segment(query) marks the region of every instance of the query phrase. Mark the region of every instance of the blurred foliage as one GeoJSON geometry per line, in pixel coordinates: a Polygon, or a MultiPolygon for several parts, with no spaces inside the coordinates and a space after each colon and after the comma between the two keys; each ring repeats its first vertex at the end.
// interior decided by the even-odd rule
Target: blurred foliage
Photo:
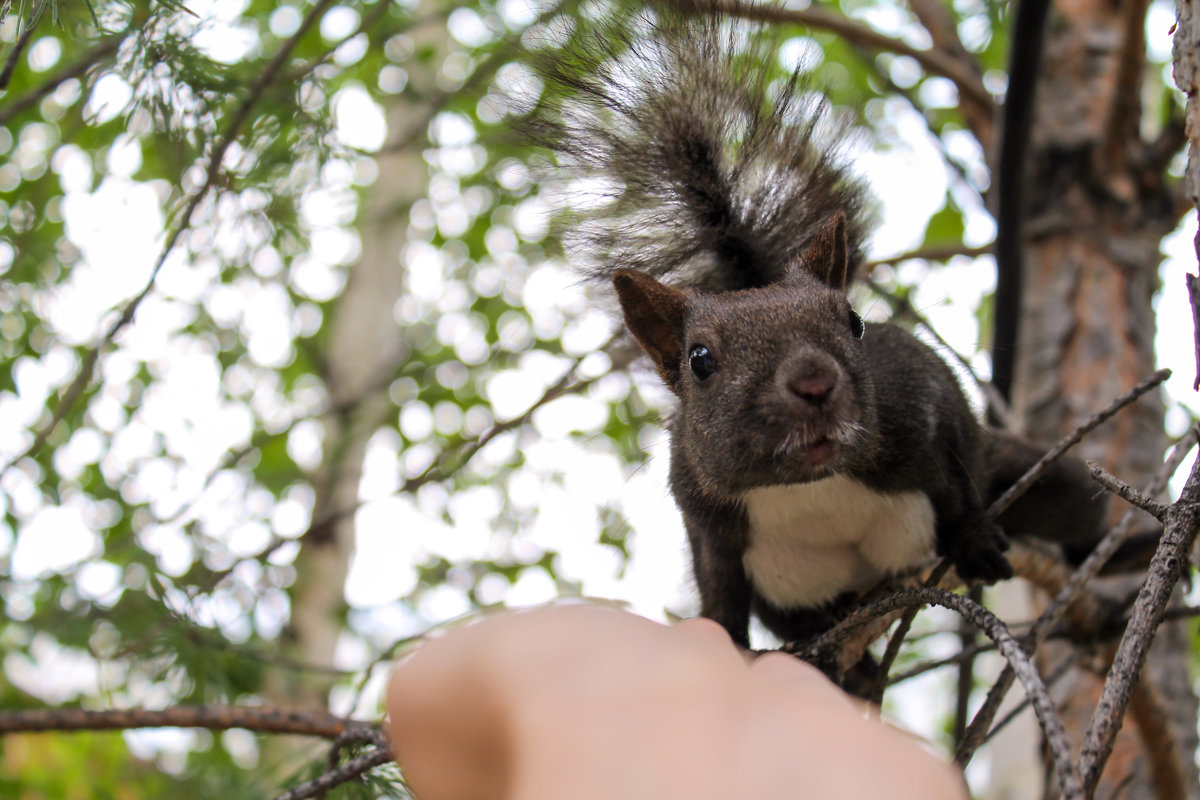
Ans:
{"type": "MultiPolygon", "coordinates": [[[[638,551],[636,534],[620,497],[572,497],[573,529],[556,538],[534,535],[547,495],[576,489],[559,458],[611,463],[626,480],[643,470],[664,406],[662,392],[610,368],[620,346],[605,348],[613,323],[576,283],[543,219],[561,205],[509,125],[535,102],[536,82],[522,65],[532,26],[584,25],[598,4],[567,2],[556,8],[509,0],[460,5],[431,0],[332,5],[298,38],[312,0],[57,0],[41,19],[29,1],[1,5],[0,56],[13,67],[0,101],[0,586],[0,708],[255,702],[270,696],[280,673],[303,672],[322,682],[340,711],[352,708],[369,666],[397,640],[475,609],[587,592],[590,578],[566,566],[562,550],[605,553],[610,578],[622,578],[638,551]],[[410,290],[395,306],[395,337],[405,357],[370,390],[389,404],[388,423],[375,433],[362,510],[383,508],[412,563],[398,563],[391,596],[347,608],[338,666],[297,663],[287,651],[297,558],[313,528],[314,478],[339,455],[339,443],[322,440],[323,424],[370,398],[332,405],[327,359],[332,319],[364,244],[380,225],[403,230],[406,244],[396,259],[410,290]],[[361,218],[379,171],[378,152],[420,152],[427,172],[424,196],[382,221],[361,218]],[[564,375],[587,384],[526,417],[522,412],[564,375]],[[67,388],[98,350],[97,367],[78,398],[64,406],[67,388]],[[108,341],[103,334],[133,301],[133,320],[108,341]],[[229,136],[232,143],[209,184],[209,156],[229,136]],[[26,453],[60,406],[65,412],[41,445],[26,453]],[[156,274],[151,268],[174,231],[181,234],[156,274]],[[515,388],[526,406],[495,408],[515,388]]],[[[0,739],[0,797],[258,797],[320,771],[323,757],[315,744],[302,771],[268,753],[254,737],[188,732],[176,736],[85,734],[0,739]]],[[[915,246],[960,242],[987,182],[981,156],[963,155],[964,124],[944,84],[908,59],[868,51],[828,33],[794,26],[786,32],[871,150],[904,149],[895,109],[914,107],[935,141],[962,163],[947,169],[949,190],[915,246]],[[951,198],[973,195],[972,209],[951,198]]],[[[1006,48],[1002,3],[955,2],[963,42],[987,74],[1002,71],[1006,48]]],[[[830,5],[902,38],[912,31],[909,11],[886,0],[847,0],[830,5]]],[[[331,796],[404,795],[387,772],[331,796]]],[[[912,283],[903,266],[875,275],[889,289],[912,283]]]]}

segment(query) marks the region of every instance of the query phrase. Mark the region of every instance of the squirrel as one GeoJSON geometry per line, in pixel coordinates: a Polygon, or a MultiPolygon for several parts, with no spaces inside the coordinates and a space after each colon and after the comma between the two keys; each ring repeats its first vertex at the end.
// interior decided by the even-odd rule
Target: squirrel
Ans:
{"type": "Polygon", "coordinates": [[[583,252],[598,255],[594,275],[612,280],[625,323],[679,404],[670,422],[670,488],[685,522],[702,615],[720,623],[738,644],[748,647],[751,612],[782,641],[803,640],[832,626],[847,602],[889,577],[916,572],[942,555],[963,579],[991,582],[1011,577],[1005,532],[1060,541],[1075,560],[1086,555],[1106,520],[1106,503],[1080,462],[1064,459],[993,524],[986,520],[986,506],[1041,455],[1041,450],[979,422],[953,371],[932,348],[897,324],[864,322],[847,299],[847,286],[860,266],[869,222],[867,193],[840,160],[846,137],[835,132],[823,100],[806,86],[799,70],[781,78],[770,74],[779,44],[737,15],[737,2],[698,1],[652,5],[597,32],[575,31],[563,49],[543,48],[534,66],[543,82],[542,111],[529,123],[533,138],[556,154],[563,176],[600,179],[613,189],[608,202],[573,228],[583,252]]]}

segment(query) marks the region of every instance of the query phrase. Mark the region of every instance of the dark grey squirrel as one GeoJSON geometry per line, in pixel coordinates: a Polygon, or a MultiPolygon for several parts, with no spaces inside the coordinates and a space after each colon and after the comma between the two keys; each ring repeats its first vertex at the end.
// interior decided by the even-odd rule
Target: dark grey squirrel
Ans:
{"type": "Polygon", "coordinates": [[[592,31],[575,31],[565,47],[543,49],[535,66],[544,83],[543,112],[529,125],[536,139],[556,153],[563,176],[601,179],[611,190],[608,202],[572,228],[581,252],[595,254],[595,275],[613,280],[626,323],[679,403],[670,423],[671,490],[685,520],[703,615],[719,622],[745,647],[751,611],[783,641],[800,640],[830,627],[847,601],[891,576],[913,572],[944,555],[964,579],[990,582],[1011,577],[1005,533],[1057,540],[1074,560],[1086,555],[1106,519],[1106,503],[1079,462],[1064,459],[993,525],[985,521],[985,508],[1043,452],[978,421],[953,372],[934,350],[898,325],[865,323],[852,308],[845,289],[860,265],[868,223],[866,192],[840,162],[843,144],[821,99],[797,74],[772,75],[779,45],[746,20],[729,20],[736,3],[657,4],[592,31]]]}

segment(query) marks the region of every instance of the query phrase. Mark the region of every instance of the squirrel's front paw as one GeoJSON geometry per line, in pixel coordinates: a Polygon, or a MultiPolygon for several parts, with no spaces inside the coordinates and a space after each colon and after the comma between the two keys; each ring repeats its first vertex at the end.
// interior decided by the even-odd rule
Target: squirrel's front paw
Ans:
{"type": "Polygon", "coordinates": [[[954,565],[960,577],[966,580],[980,580],[989,583],[1010,578],[1014,575],[1012,567],[1003,552],[1009,548],[1009,541],[998,526],[992,525],[981,529],[973,534],[964,535],[952,552],[947,554],[954,565]]]}

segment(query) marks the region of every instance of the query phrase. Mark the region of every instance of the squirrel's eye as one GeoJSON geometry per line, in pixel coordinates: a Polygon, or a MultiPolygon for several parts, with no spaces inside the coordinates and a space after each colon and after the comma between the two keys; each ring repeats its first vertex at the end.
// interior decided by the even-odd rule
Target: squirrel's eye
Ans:
{"type": "Polygon", "coordinates": [[[702,382],[712,375],[716,370],[715,358],[705,345],[694,345],[689,352],[689,366],[696,379],[702,382]]]}
{"type": "Polygon", "coordinates": [[[862,319],[852,308],[849,312],[849,320],[850,330],[853,336],[857,339],[862,339],[865,333],[865,324],[862,319]]]}

